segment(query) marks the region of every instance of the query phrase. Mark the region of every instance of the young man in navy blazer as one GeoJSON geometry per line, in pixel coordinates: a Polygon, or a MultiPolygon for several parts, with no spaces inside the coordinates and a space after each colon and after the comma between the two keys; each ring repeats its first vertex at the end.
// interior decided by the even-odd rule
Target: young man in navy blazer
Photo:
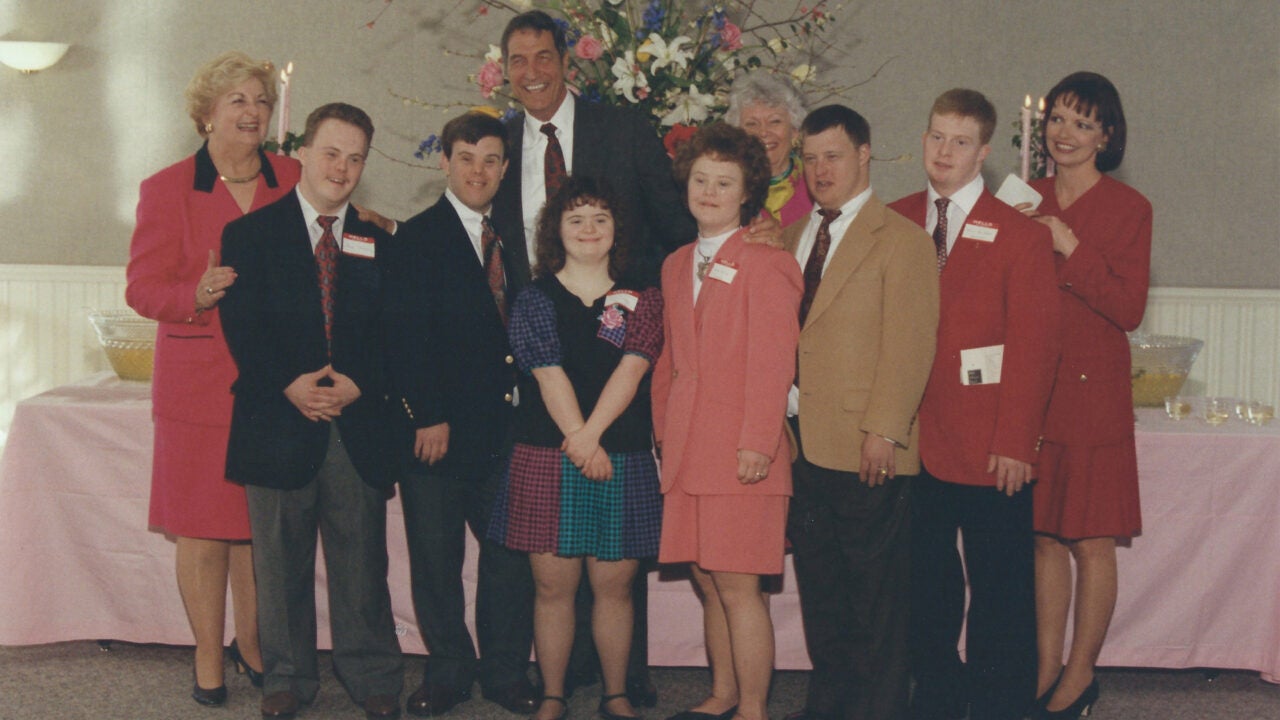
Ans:
{"type": "Polygon", "coordinates": [[[261,711],[264,718],[290,718],[314,698],[319,688],[314,587],[317,530],[324,543],[335,673],[369,718],[398,718],[403,669],[387,584],[385,505],[397,477],[388,457],[382,339],[378,320],[387,236],[375,226],[360,221],[348,200],[360,180],[374,129],[368,116],[359,108],[337,102],[317,108],[308,118],[300,158],[303,173],[295,192],[227,225],[223,234],[222,263],[235,269],[236,279],[219,306],[227,342],[238,368],[226,471],[228,479],[246,484],[252,533],[265,684],[261,711]]]}

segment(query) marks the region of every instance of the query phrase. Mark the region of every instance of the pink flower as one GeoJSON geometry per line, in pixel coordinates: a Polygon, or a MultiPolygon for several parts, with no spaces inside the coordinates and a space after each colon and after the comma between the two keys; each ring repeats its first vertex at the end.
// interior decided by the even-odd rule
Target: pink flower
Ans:
{"type": "Polygon", "coordinates": [[[601,58],[603,54],[603,44],[597,39],[589,35],[583,35],[577,42],[575,49],[575,55],[579,58],[584,60],[593,62],[601,58]]]}
{"type": "Polygon", "coordinates": [[[735,51],[741,49],[743,45],[741,38],[741,29],[732,22],[726,21],[720,32],[720,37],[723,49],[730,51],[735,51]]]}
{"type": "Polygon", "coordinates": [[[497,62],[491,61],[487,61],[482,67],[476,79],[477,84],[481,87],[482,96],[487,99],[491,98],[495,90],[503,85],[505,81],[503,75],[502,67],[497,62]]]}
{"type": "Polygon", "coordinates": [[[606,328],[615,329],[623,326],[623,315],[616,305],[610,305],[603,313],[600,318],[602,325],[606,328]]]}

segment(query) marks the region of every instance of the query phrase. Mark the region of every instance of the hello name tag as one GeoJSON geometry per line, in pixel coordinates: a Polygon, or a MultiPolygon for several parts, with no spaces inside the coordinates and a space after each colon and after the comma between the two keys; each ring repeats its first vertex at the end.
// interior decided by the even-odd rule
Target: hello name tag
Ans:
{"type": "Polygon", "coordinates": [[[732,282],[738,271],[736,268],[722,261],[716,261],[709,270],[708,277],[728,284],[732,282]]]}
{"type": "Polygon", "coordinates": [[[606,307],[617,305],[622,307],[629,311],[634,312],[638,303],[638,294],[631,291],[621,290],[608,293],[605,298],[604,305],[606,307]]]}
{"type": "Polygon", "coordinates": [[[342,250],[344,254],[366,258],[375,258],[375,242],[373,238],[344,233],[343,237],[342,250]]]}
{"type": "Polygon", "coordinates": [[[1000,344],[984,347],[961,350],[960,357],[960,376],[961,384],[967,386],[996,384],[1000,383],[1001,375],[1004,345],[1000,344]]]}
{"type": "Polygon", "coordinates": [[[994,224],[976,220],[967,223],[964,227],[961,237],[966,239],[970,239],[985,242],[993,242],[996,238],[998,231],[998,226],[994,224]]]}

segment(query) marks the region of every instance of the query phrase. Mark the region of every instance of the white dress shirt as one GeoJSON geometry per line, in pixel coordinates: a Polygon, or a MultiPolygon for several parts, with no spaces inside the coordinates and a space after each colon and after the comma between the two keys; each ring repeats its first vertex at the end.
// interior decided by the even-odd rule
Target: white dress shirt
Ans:
{"type": "MultiPolygon", "coordinates": [[[[840,206],[840,215],[830,224],[831,242],[822,269],[824,274],[831,261],[848,228],[869,199],[873,190],[869,187],[840,206]]],[[[819,206],[815,204],[810,214],[810,218],[795,248],[795,256],[803,272],[816,241],[817,233],[823,220],[819,206]]]]}
{"type": "MultiPolygon", "coordinates": [[[[968,216],[984,190],[984,182],[980,174],[949,197],[947,217],[947,253],[950,254],[968,216]]],[[[942,197],[930,184],[927,190],[928,197],[925,230],[932,236],[938,222],[936,200],[942,197]]]]}
{"type": "Polygon", "coordinates": [[[521,174],[521,196],[526,243],[530,266],[536,264],[535,247],[537,218],[547,199],[545,179],[544,160],[548,139],[541,131],[541,127],[547,122],[554,124],[565,161],[566,173],[573,174],[573,128],[575,116],[574,95],[567,93],[560,106],[550,120],[541,121],[526,113],[524,123],[524,133],[522,143],[521,174]]]}
{"type": "MultiPolygon", "coordinates": [[[[307,201],[299,188],[295,189],[309,234],[313,255],[323,234],[323,229],[317,221],[321,214],[307,201]]],[[[343,246],[343,228],[349,202],[344,204],[335,214],[337,219],[332,226],[332,231],[340,253],[343,246]]]]}
{"type": "Polygon", "coordinates": [[[454,208],[472,244],[479,261],[483,267],[485,261],[482,246],[482,224],[485,216],[464,204],[450,189],[446,188],[444,195],[454,208]]]}

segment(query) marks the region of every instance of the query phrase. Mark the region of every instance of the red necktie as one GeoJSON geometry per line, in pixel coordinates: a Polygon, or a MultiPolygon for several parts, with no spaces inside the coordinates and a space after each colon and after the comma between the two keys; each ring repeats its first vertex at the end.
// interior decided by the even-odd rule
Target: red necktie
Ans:
{"type": "Polygon", "coordinates": [[[547,136],[548,141],[544,157],[544,174],[546,190],[546,196],[548,200],[556,193],[567,177],[566,163],[561,145],[556,135],[556,126],[550,123],[546,123],[541,126],[540,131],[547,136]]]}
{"type": "Polygon", "coordinates": [[[841,213],[840,209],[832,210],[818,209],[823,219],[818,230],[814,246],[805,265],[803,274],[804,280],[804,292],[800,307],[800,325],[803,327],[821,280],[826,259],[832,240],[830,225],[841,213]]]}
{"type": "Polygon", "coordinates": [[[947,261],[947,243],[948,225],[947,214],[949,199],[941,197],[935,200],[938,214],[938,220],[933,233],[937,259],[937,270],[941,273],[947,261]]]}
{"type": "Polygon", "coordinates": [[[505,292],[505,271],[502,256],[502,242],[495,231],[488,217],[484,216],[482,222],[481,253],[484,258],[484,268],[486,273],[488,284],[505,328],[508,320],[505,292]]]}
{"type": "Polygon", "coordinates": [[[334,296],[338,247],[331,227],[339,219],[335,216],[319,216],[316,221],[324,229],[315,250],[318,280],[322,301],[325,325],[326,345],[331,354],[334,307],[334,296]]]}

